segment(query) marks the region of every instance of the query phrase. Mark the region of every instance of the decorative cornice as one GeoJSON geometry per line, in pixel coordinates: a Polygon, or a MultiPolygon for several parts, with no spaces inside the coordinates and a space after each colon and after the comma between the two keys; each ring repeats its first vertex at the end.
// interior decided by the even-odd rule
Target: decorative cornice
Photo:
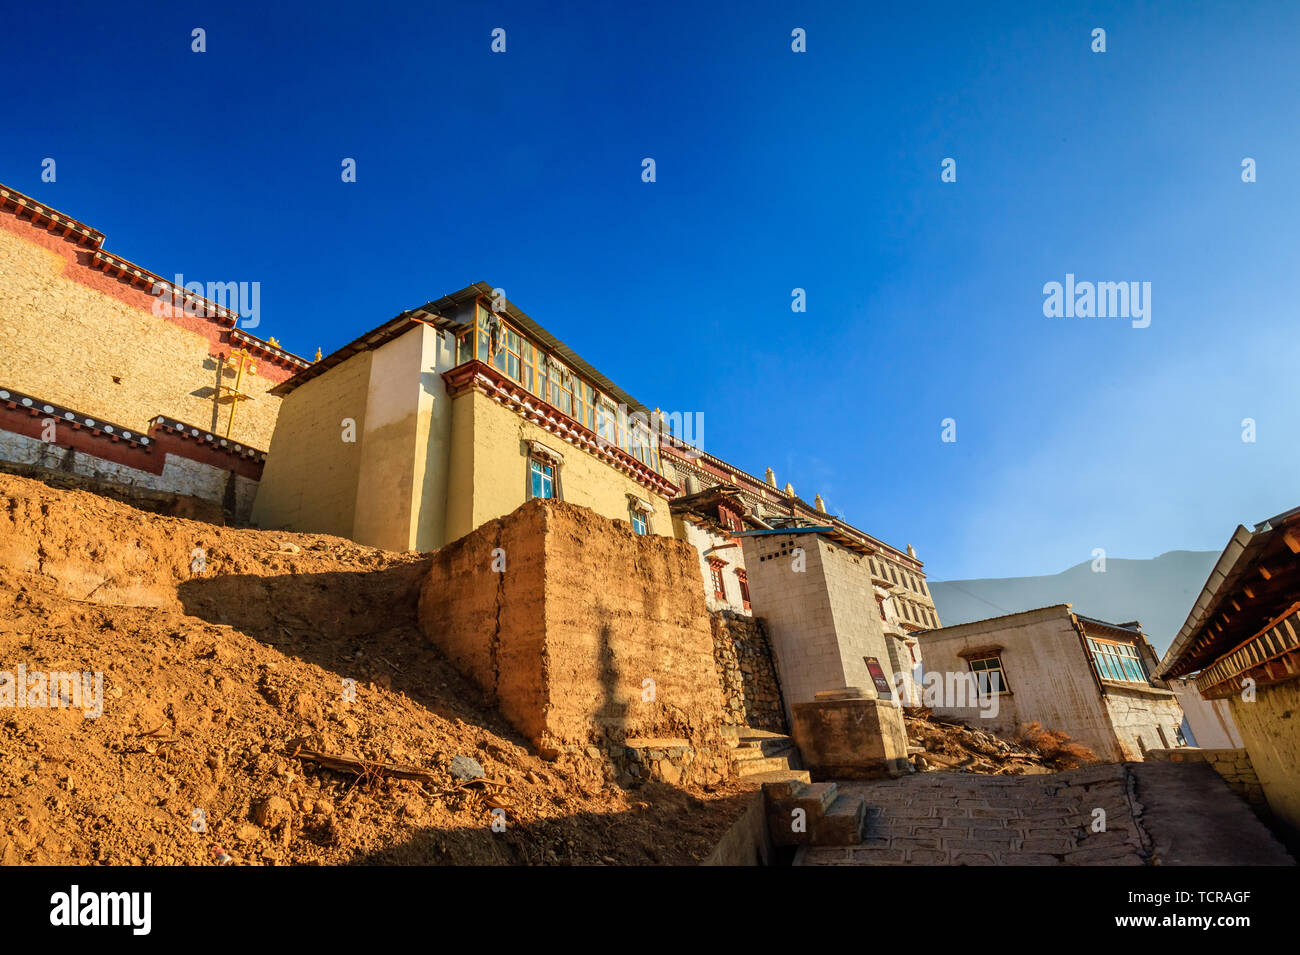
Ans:
{"type": "Polygon", "coordinates": [[[530,440],[527,442],[530,452],[533,456],[546,461],[557,466],[562,466],[564,461],[564,455],[561,453],[535,440],[530,440]]]}
{"type": "Polygon", "coordinates": [[[601,460],[662,497],[671,498],[679,492],[675,484],[621,449],[599,439],[596,434],[494,368],[476,359],[472,359],[442,374],[450,397],[455,398],[472,388],[513,411],[560,439],[601,460]]]}
{"type": "Polygon", "coordinates": [[[157,436],[160,431],[169,432],[185,440],[192,440],[200,444],[205,444],[215,451],[253,461],[264,465],[267,456],[265,452],[216,435],[212,432],[163,416],[157,416],[150,421],[150,433],[157,436]]]}
{"type": "Polygon", "coordinates": [[[64,406],[54,404],[13,390],[0,388],[0,401],[13,409],[21,408],[36,416],[43,415],[53,418],[60,424],[71,426],[75,430],[85,429],[93,434],[104,436],[114,441],[125,441],[132,445],[149,446],[152,442],[151,438],[117,424],[89,416],[64,406]]]}
{"type": "Polygon", "coordinates": [[[279,362],[295,369],[305,369],[311,367],[312,363],[267,342],[250,335],[236,328],[232,328],[230,332],[231,340],[240,344],[256,352],[262,356],[279,362]]]}
{"type": "Polygon", "coordinates": [[[43,220],[48,231],[53,231],[56,226],[61,230],[57,234],[81,245],[87,243],[96,248],[102,244],[104,235],[88,226],[62,214],[41,202],[7,187],[0,187],[0,208],[11,211],[20,216],[24,210],[30,213],[33,225],[39,226],[43,220]]]}

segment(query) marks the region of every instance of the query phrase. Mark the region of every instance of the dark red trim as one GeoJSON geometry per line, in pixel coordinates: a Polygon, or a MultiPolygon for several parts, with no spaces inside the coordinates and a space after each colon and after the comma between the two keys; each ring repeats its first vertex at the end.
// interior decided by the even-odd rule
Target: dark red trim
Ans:
{"type": "Polygon", "coordinates": [[[135,441],[121,438],[119,434],[110,434],[100,429],[84,426],[81,416],[74,422],[67,421],[60,416],[46,413],[36,408],[26,408],[12,398],[0,404],[0,429],[39,440],[43,439],[45,419],[52,418],[56,421],[54,446],[69,448],[117,464],[158,475],[162,474],[166,456],[153,453],[152,443],[147,447],[135,441]]]}
{"type": "Polygon", "coordinates": [[[38,440],[44,440],[47,418],[55,421],[54,446],[72,449],[99,459],[159,476],[163,474],[167,453],[260,482],[267,455],[256,449],[228,442],[222,446],[222,439],[210,432],[170,419],[156,417],[145,435],[106,421],[19,393],[3,390],[8,397],[0,401],[0,429],[38,440]]]}
{"type": "Polygon", "coordinates": [[[260,481],[264,468],[264,461],[241,456],[210,444],[200,438],[195,438],[187,431],[177,431],[159,423],[149,428],[155,447],[161,451],[204,464],[220,470],[230,471],[255,481],[260,481]]]}

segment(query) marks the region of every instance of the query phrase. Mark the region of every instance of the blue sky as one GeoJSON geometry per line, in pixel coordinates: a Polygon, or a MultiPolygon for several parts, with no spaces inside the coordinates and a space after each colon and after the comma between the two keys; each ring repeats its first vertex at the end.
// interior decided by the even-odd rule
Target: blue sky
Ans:
{"type": "Polygon", "coordinates": [[[1300,181],[1299,6],[1181,2],[1132,4],[555,4],[355,4],[59,4],[9,10],[0,76],[9,92],[0,179],[107,233],[106,249],[168,277],[262,283],[260,333],[303,355],[335,348],[401,311],[476,281],[489,281],[643,403],[704,414],[706,449],[761,476],[765,468],[879,538],[916,547],[932,579],[1054,573],[1104,548],[1110,557],[1150,557],[1172,549],[1220,549],[1238,522],[1253,523],[1296,504],[1300,181]],[[1043,285],[1070,272],[1082,280],[1151,282],[1151,323],[1043,317],[1043,285]],[[207,53],[190,52],[192,28],[207,30],[207,53]],[[342,158],[357,159],[357,183],[341,182],[342,158]],[[957,159],[957,182],[939,181],[943,158],[957,159]],[[1258,182],[1241,182],[1242,158],[1257,160],[1258,182]],[[807,289],[807,313],[791,313],[793,288],[807,289]],[[489,51],[493,28],[506,29],[507,53],[489,51]],[[793,28],[807,30],[807,53],[790,51],[793,28]],[[57,182],[40,181],[43,158],[57,159],[57,182]],[[657,182],[641,182],[642,158],[656,159],[657,182]],[[1093,28],[1106,29],[1107,52],[1090,51],[1093,28]],[[957,441],[941,442],[942,419],[956,419],[957,441]],[[1246,417],[1256,419],[1257,441],[1240,440],[1246,417]]]}

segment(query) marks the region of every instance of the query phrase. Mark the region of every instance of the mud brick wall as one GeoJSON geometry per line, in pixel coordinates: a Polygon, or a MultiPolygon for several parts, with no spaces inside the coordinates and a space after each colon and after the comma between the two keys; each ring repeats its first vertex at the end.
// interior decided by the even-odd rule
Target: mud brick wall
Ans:
{"type": "Polygon", "coordinates": [[[420,597],[421,630],[488,694],[504,715],[546,755],[586,751],[589,746],[603,754],[620,753],[629,737],[681,738],[698,754],[697,765],[713,765],[713,754],[726,755],[722,739],[723,697],[715,665],[709,620],[700,589],[695,550],[681,540],[634,534],[627,524],[563,502],[534,500],[435,552],[420,597]],[[504,559],[504,573],[492,567],[504,559]]]}
{"type": "Polygon", "coordinates": [[[769,641],[761,620],[733,611],[718,611],[710,614],[712,629],[715,663],[722,686],[724,701],[724,722],[729,725],[740,725],[784,733],[787,729],[780,687],[769,641]]]}

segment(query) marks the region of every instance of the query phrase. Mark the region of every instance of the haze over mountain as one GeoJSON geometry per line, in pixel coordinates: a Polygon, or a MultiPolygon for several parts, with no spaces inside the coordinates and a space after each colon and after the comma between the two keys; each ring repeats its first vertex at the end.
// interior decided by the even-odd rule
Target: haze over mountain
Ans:
{"type": "Polygon", "coordinates": [[[1218,557],[1220,552],[1177,550],[1146,560],[1107,558],[1104,572],[1093,572],[1091,561],[1085,561],[1055,575],[927,582],[943,625],[954,625],[1061,603],[1071,603],[1075,612],[1113,622],[1139,621],[1158,653],[1162,654],[1180,629],[1218,557]]]}

